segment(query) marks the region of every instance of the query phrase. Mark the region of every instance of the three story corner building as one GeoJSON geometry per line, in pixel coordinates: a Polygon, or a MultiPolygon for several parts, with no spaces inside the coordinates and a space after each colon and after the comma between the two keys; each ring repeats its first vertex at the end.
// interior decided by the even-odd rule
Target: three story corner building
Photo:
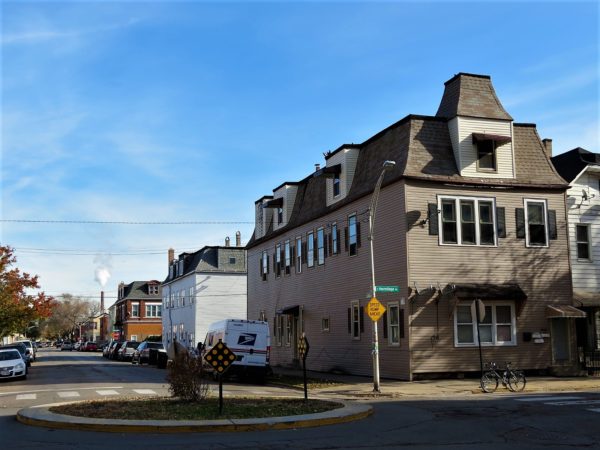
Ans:
{"type": "Polygon", "coordinates": [[[228,318],[247,319],[246,249],[241,245],[241,235],[237,231],[235,248],[231,245],[228,237],[224,246],[207,246],[193,253],[182,253],[175,259],[173,249],[168,249],[169,273],[162,286],[164,312],[163,317],[163,342],[167,348],[176,340],[185,347],[192,348],[196,347],[198,342],[203,342],[211,323],[228,318]]]}
{"type": "Polygon", "coordinates": [[[575,319],[586,314],[573,306],[565,206],[566,183],[557,173],[549,159],[551,140],[541,140],[533,124],[515,123],[497,97],[489,76],[461,73],[448,80],[436,116],[409,115],[361,144],[346,144],[325,155],[325,165],[299,182],[285,182],[255,203],[256,227],[248,246],[248,318],[270,321],[273,332],[271,362],[275,365],[294,365],[298,359],[297,339],[304,331],[310,344],[309,364],[311,369],[366,375],[372,374],[372,323],[364,308],[372,296],[368,209],[385,161],[395,161],[395,166],[385,173],[378,200],[373,239],[375,273],[377,286],[398,286],[400,291],[375,294],[387,311],[379,321],[380,372],[383,377],[411,380],[436,373],[465,372],[479,370],[478,336],[481,341],[485,361],[512,361],[519,368],[564,371],[576,366],[575,319]],[[477,299],[485,304],[479,327],[476,319],[477,299]]]}

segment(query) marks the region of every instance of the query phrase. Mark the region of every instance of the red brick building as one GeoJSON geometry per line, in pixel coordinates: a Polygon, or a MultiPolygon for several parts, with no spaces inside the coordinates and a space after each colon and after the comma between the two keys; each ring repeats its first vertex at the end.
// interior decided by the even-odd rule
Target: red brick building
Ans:
{"type": "Polygon", "coordinates": [[[162,331],[162,289],[159,281],[153,280],[148,281],[137,281],[127,284],[120,282],[118,290],[118,299],[115,305],[116,314],[113,332],[119,332],[121,340],[126,340],[141,341],[150,336],[160,336],[162,331]]]}

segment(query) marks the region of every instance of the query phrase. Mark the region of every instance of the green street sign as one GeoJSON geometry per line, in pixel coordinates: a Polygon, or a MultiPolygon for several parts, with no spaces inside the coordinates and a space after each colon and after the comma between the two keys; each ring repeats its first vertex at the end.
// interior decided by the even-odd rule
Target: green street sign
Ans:
{"type": "Polygon", "coordinates": [[[400,290],[399,286],[376,286],[376,292],[385,293],[398,293],[401,291],[400,290]]]}

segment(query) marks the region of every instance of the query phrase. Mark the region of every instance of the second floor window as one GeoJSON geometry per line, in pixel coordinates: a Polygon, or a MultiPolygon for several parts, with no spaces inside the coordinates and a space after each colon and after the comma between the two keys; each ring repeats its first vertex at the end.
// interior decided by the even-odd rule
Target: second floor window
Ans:
{"type": "Polygon", "coordinates": [[[291,241],[287,240],[284,245],[284,253],[285,273],[287,275],[289,275],[291,271],[291,251],[290,242],[291,241]]]}
{"type": "Polygon", "coordinates": [[[576,224],[576,235],[577,257],[578,260],[591,261],[590,242],[590,226],[587,224],[576,224]]]}
{"type": "Polygon", "coordinates": [[[317,261],[318,265],[323,265],[325,261],[325,245],[324,230],[325,229],[321,228],[317,230],[317,261]]]}
{"type": "Polygon", "coordinates": [[[302,239],[303,238],[300,237],[296,238],[296,271],[297,273],[301,273],[302,269],[302,256],[303,258],[302,251],[302,239]]]}
{"type": "Polygon", "coordinates": [[[338,236],[337,223],[333,223],[331,229],[331,246],[330,253],[335,254],[339,253],[339,247],[338,236]]]}
{"type": "Polygon", "coordinates": [[[530,246],[547,246],[548,242],[548,234],[546,216],[546,203],[542,200],[525,200],[526,239],[527,245],[530,246]]]}
{"type": "Polygon", "coordinates": [[[348,234],[349,254],[352,256],[357,254],[358,241],[357,234],[357,219],[356,215],[351,215],[348,219],[348,234]]]}
{"type": "Polygon", "coordinates": [[[315,259],[314,250],[314,232],[309,232],[307,235],[307,266],[309,267],[313,267],[314,265],[315,259]]]}
{"type": "Polygon", "coordinates": [[[496,142],[492,140],[483,140],[478,142],[477,143],[477,169],[484,171],[496,171],[496,142]]]}
{"type": "Polygon", "coordinates": [[[277,222],[278,224],[282,224],[283,222],[283,209],[282,207],[278,207],[277,210],[277,222]]]}
{"type": "Polygon", "coordinates": [[[262,252],[262,256],[261,261],[262,259],[261,266],[261,274],[263,281],[266,281],[268,272],[268,255],[266,250],[262,252]]]}
{"type": "Polygon", "coordinates": [[[146,305],[146,317],[161,317],[161,305],[159,304],[150,304],[146,305]]]}
{"type": "Polygon", "coordinates": [[[333,196],[336,197],[340,195],[340,176],[339,174],[335,174],[333,180],[333,196]]]}
{"type": "Polygon", "coordinates": [[[131,308],[131,316],[134,317],[139,317],[140,307],[139,303],[132,303],[131,308]]]}
{"type": "Polygon", "coordinates": [[[276,245],[275,254],[275,269],[276,275],[278,278],[281,274],[281,244],[276,245]]]}
{"type": "Polygon", "coordinates": [[[496,230],[494,210],[494,202],[488,199],[468,198],[441,198],[441,244],[447,244],[493,246],[496,242],[496,230]]]}

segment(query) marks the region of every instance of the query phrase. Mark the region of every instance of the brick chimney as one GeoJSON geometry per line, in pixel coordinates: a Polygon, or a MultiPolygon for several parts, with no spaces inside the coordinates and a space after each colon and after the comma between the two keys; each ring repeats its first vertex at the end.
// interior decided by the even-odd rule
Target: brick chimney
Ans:
{"type": "Polygon", "coordinates": [[[236,247],[241,247],[241,235],[240,231],[237,231],[236,234],[236,247]]]}
{"type": "Polygon", "coordinates": [[[229,247],[230,245],[230,238],[227,236],[225,239],[225,247],[229,247]]]}
{"type": "Polygon", "coordinates": [[[552,158],[552,139],[546,138],[542,140],[542,142],[544,146],[545,152],[548,157],[548,158],[552,158]]]}
{"type": "Polygon", "coordinates": [[[100,298],[100,314],[102,314],[105,312],[104,295],[104,291],[101,291],[100,298]]]}
{"type": "Polygon", "coordinates": [[[169,266],[173,263],[174,259],[174,250],[173,248],[169,248],[168,251],[168,264],[169,266]]]}

